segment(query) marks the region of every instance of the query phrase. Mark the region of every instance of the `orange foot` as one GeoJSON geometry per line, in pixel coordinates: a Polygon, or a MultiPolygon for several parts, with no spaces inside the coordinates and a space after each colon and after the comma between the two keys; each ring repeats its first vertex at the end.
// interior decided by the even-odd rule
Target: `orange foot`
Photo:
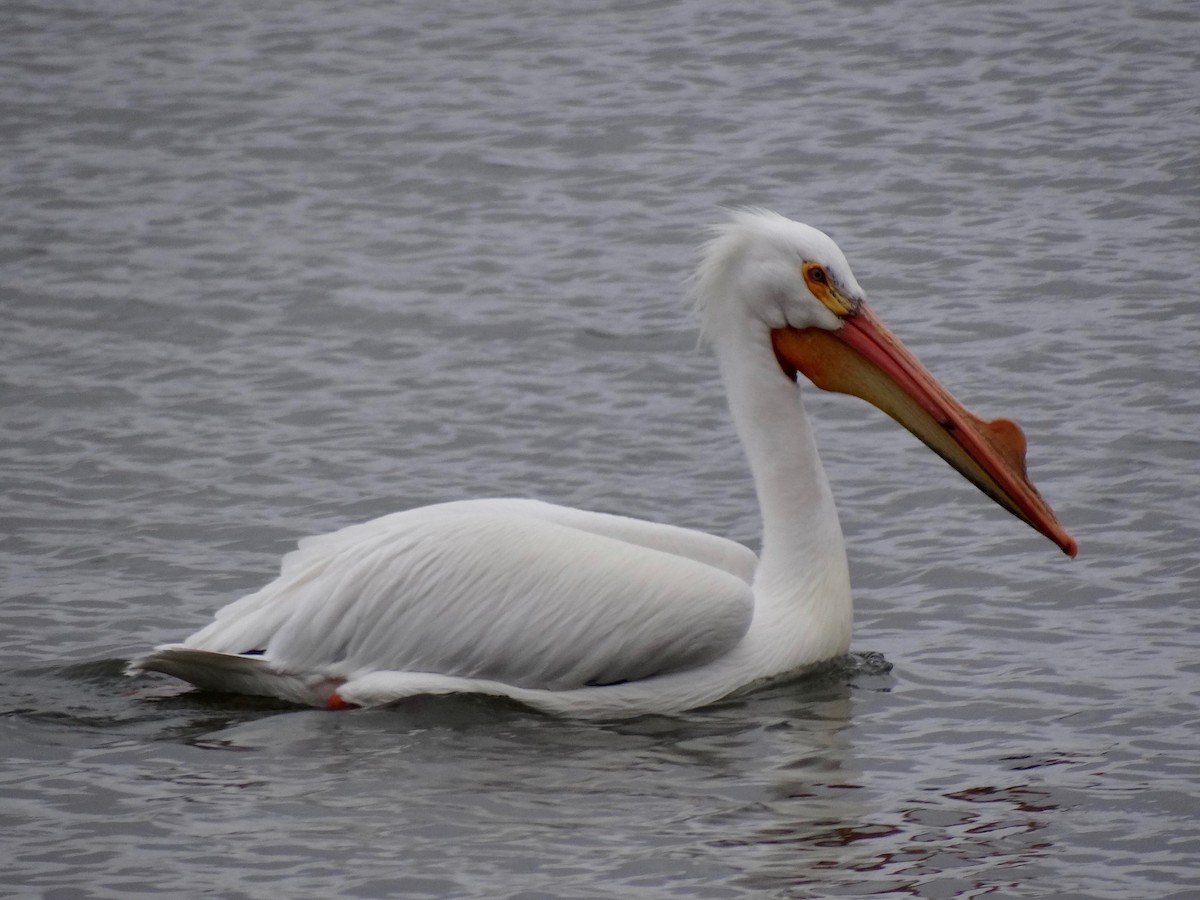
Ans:
{"type": "Polygon", "coordinates": [[[358,704],[352,703],[345,700],[335,691],[329,697],[326,703],[326,709],[331,710],[351,710],[361,708],[358,704]]]}

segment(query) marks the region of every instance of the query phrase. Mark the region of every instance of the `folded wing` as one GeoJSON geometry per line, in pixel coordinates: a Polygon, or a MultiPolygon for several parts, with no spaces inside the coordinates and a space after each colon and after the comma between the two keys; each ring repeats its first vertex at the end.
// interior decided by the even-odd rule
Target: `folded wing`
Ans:
{"type": "Polygon", "coordinates": [[[222,609],[213,623],[185,641],[184,647],[233,654],[253,653],[277,671],[318,672],[333,678],[353,678],[372,671],[430,672],[554,690],[629,681],[706,664],[730,651],[744,635],[754,611],[750,584],[755,556],[739,544],[685,529],[520,500],[491,500],[447,504],[399,513],[306,541],[285,558],[279,579],[222,609]]]}

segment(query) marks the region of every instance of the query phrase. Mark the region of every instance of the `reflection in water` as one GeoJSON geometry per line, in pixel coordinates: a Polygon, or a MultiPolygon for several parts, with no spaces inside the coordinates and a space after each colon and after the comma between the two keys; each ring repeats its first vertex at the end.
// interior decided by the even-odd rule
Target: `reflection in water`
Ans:
{"type": "Polygon", "coordinates": [[[1044,858],[1053,846],[1047,837],[1047,815],[1058,809],[1048,790],[1030,785],[980,786],[907,797],[894,804],[864,786],[853,761],[853,744],[845,737],[853,729],[841,728],[830,733],[840,736],[825,752],[799,766],[809,777],[778,782],[770,808],[771,824],[760,826],[749,834],[715,842],[720,848],[737,848],[747,884],[757,889],[808,888],[815,890],[853,890],[856,883],[850,872],[863,876],[858,886],[867,893],[893,892],[899,895],[953,897],[997,889],[996,871],[1012,870],[1011,888],[1026,880],[1029,864],[1044,858]],[[832,782],[828,769],[857,776],[832,782]]]}

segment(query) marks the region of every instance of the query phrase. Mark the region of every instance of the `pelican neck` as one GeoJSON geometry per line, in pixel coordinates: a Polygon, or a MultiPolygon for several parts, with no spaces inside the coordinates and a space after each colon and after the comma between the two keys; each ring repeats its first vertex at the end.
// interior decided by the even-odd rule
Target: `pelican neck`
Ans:
{"type": "Polygon", "coordinates": [[[819,455],[812,424],[805,410],[800,387],[782,371],[771,347],[769,331],[764,325],[737,340],[735,332],[717,351],[730,409],[752,473],[762,519],[762,546],[754,583],[757,627],[780,628],[792,644],[786,655],[798,661],[805,657],[824,658],[847,651],[852,615],[845,547],[831,488],[819,455]]]}

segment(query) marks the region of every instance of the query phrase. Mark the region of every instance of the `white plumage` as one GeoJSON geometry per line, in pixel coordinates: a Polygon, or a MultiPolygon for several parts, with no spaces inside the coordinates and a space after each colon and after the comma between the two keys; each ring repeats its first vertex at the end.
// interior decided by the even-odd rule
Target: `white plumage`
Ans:
{"type": "MultiPolygon", "coordinates": [[[[419,693],[473,692],[506,696],[546,711],[590,717],[616,717],[697,707],[771,677],[791,672],[848,652],[852,607],[843,542],[835,508],[793,376],[800,369],[820,383],[829,346],[801,347],[820,332],[846,341],[866,384],[892,375],[886,360],[871,370],[854,336],[867,313],[859,287],[839,249],[822,232],[764,211],[738,213],[708,246],[697,279],[697,301],[705,332],[716,351],[734,418],[750,464],[763,517],[763,558],[733,541],[682,528],[517,499],[465,501],[409,510],[304,541],[285,558],[277,580],[221,609],[212,623],[177,645],[166,645],[131,663],[130,669],[165,672],[209,689],[268,695],[317,706],[373,706],[419,693]]],[[[899,375],[898,387],[927,412],[898,411],[865,392],[1003,505],[1074,552],[1056,520],[1007,483],[1016,455],[996,423],[979,423],[981,434],[1001,446],[946,451],[945,440],[968,426],[947,427],[921,391],[932,391],[939,402],[955,402],[920,368],[915,389],[899,375]],[[921,419],[938,419],[937,434],[921,419]]]]}

